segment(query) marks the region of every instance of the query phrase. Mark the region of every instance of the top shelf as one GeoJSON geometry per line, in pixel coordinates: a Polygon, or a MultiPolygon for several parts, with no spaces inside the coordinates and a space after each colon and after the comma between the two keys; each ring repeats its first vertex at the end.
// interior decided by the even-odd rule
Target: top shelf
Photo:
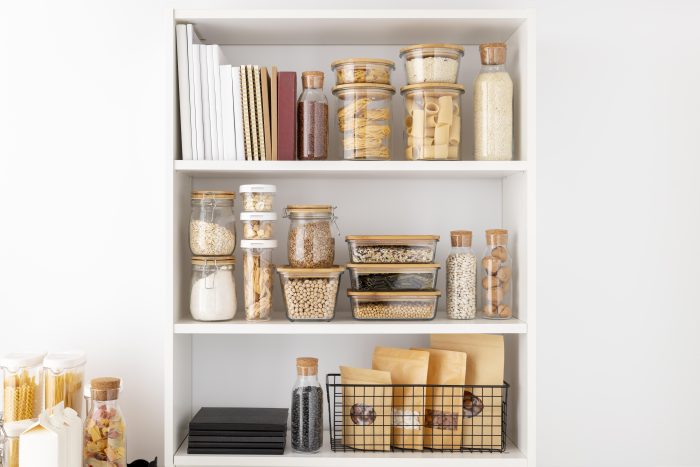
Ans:
{"type": "Polygon", "coordinates": [[[378,10],[176,10],[174,16],[177,23],[193,23],[198,34],[203,43],[247,45],[272,45],[276,44],[297,45],[388,45],[435,42],[437,36],[441,41],[462,44],[478,44],[484,42],[506,41],[532,14],[527,10],[378,10]]]}
{"type": "Polygon", "coordinates": [[[355,176],[381,178],[416,178],[430,176],[441,178],[503,178],[512,175],[527,172],[527,161],[345,161],[341,160],[319,161],[204,161],[176,160],[173,167],[176,172],[192,176],[203,177],[252,176],[275,178],[306,177],[320,175],[331,178],[345,178],[355,176]]]}

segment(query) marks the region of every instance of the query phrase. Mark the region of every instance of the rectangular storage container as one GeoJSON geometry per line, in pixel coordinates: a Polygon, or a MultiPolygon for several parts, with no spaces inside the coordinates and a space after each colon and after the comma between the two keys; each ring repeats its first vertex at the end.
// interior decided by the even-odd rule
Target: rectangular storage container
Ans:
{"type": "Polygon", "coordinates": [[[433,263],[437,244],[440,236],[432,235],[352,235],[345,237],[348,244],[351,262],[364,264],[371,263],[379,264],[396,263],[404,264],[411,263],[433,263]]]}
{"type": "Polygon", "coordinates": [[[333,319],[335,314],[335,308],[341,275],[345,270],[345,266],[335,266],[328,268],[301,268],[277,267],[287,311],[287,318],[291,321],[329,321],[333,319]]]}
{"type": "Polygon", "coordinates": [[[348,290],[348,296],[351,302],[353,318],[360,320],[431,320],[435,318],[438,299],[441,295],[440,291],[402,292],[363,292],[348,290]]]}
{"type": "Polygon", "coordinates": [[[436,289],[438,272],[441,267],[437,264],[430,263],[426,264],[347,264],[350,275],[352,289],[358,291],[428,291],[436,289]]]}

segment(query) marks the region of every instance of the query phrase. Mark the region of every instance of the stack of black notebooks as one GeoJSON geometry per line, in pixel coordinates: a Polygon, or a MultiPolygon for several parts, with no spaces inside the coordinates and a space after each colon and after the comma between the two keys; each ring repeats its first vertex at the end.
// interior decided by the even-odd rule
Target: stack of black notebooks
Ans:
{"type": "Polygon", "coordinates": [[[261,455],[280,455],[284,453],[286,442],[286,436],[288,409],[284,408],[232,408],[202,407],[189,424],[188,454],[238,454],[261,455]]]}

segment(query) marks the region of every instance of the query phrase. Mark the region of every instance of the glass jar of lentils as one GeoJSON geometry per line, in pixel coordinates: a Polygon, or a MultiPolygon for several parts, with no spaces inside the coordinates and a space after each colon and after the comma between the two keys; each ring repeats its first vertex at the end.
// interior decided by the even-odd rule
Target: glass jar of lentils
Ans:
{"type": "Polygon", "coordinates": [[[284,215],[290,219],[290,228],[288,238],[288,257],[289,265],[294,268],[327,268],[332,266],[334,261],[335,243],[332,226],[335,221],[334,208],[330,205],[288,205],[284,215]]]}

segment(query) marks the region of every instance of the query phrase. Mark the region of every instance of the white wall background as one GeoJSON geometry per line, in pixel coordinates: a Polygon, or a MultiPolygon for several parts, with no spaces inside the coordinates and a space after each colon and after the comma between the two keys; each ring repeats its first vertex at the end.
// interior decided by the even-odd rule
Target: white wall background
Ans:
{"type": "MultiPolygon", "coordinates": [[[[700,322],[700,309],[694,299],[700,255],[697,233],[700,226],[700,110],[700,4],[689,1],[431,1],[443,7],[537,7],[538,18],[538,453],[540,466],[700,466],[694,447],[700,403],[694,395],[700,382],[700,351],[696,343],[700,322]]],[[[165,89],[163,41],[165,6],[203,6],[194,1],[4,1],[0,36],[0,197],[5,201],[0,230],[0,353],[27,348],[83,348],[89,352],[89,375],[120,375],[127,381],[122,403],[129,419],[129,457],[151,457],[162,452],[163,269],[165,89]]],[[[426,7],[425,2],[356,0],[353,7],[426,7]]],[[[328,1],[295,1],[297,7],[329,7],[328,1]]],[[[260,1],[260,7],[287,7],[288,1],[260,1]]],[[[207,6],[236,5],[231,1],[210,1],[207,6]]]]}

